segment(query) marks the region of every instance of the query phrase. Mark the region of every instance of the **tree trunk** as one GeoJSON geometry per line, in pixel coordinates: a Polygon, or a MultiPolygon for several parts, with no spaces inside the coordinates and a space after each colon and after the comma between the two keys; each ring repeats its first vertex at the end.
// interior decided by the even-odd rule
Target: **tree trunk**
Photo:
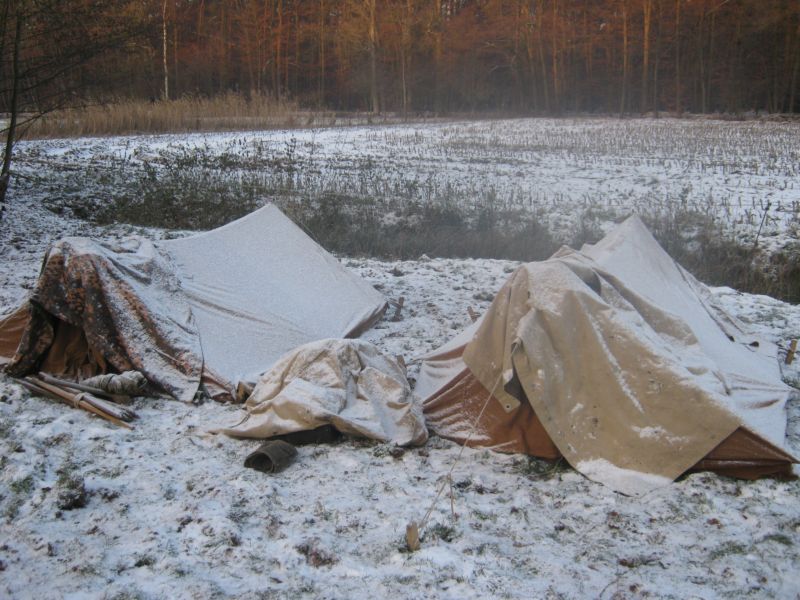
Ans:
{"type": "Polygon", "coordinates": [[[589,10],[587,6],[584,11],[584,29],[586,37],[586,42],[584,48],[585,74],[585,83],[589,85],[583,85],[582,93],[588,96],[592,80],[593,80],[593,58],[592,54],[594,49],[593,36],[593,28],[589,20],[589,10]]]}
{"type": "Polygon", "coordinates": [[[325,58],[325,0],[319,0],[319,8],[320,12],[319,21],[319,64],[320,68],[319,72],[318,93],[318,104],[321,109],[324,105],[325,101],[325,73],[326,69],[325,58]]]}
{"type": "Polygon", "coordinates": [[[707,110],[713,110],[712,99],[712,90],[714,67],[714,51],[716,16],[716,12],[713,12],[711,16],[709,38],[709,44],[707,64],[706,75],[705,94],[704,105],[707,110]]]}
{"type": "MultiPolygon", "coordinates": [[[[434,70],[435,78],[434,101],[434,113],[438,116],[443,109],[442,54],[442,31],[444,27],[442,15],[438,7],[435,23],[436,30],[434,40],[434,70]]],[[[434,3],[436,5],[438,1],[434,3]]]]}
{"type": "Polygon", "coordinates": [[[657,0],[658,4],[658,23],[656,32],[655,55],[653,73],[652,98],[652,105],[657,119],[659,115],[659,103],[658,88],[661,53],[662,22],[663,16],[663,7],[662,0],[657,0]]]}
{"type": "Polygon", "coordinates": [[[226,19],[227,14],[225,8],[227,3],[220,3],[220,10],[219,33],[219,50],[220,52],[218,70],[219,77],[218,86],[218,92],[222,93],[226,92],[228,75],[227,66],[227,42],[226,19]]]}
{"type": "Polygon", "coordinates": [[[376,0],[366,0],[369,14],[368,36],[369,42],[370,80],[370,96],[371,112],[376,114],[380,112],[377,79],[377,34],[376,11],[376,0]]]}
{"type": "Polygon", "coordinates": [[[705,30],[705,10],[701,15],[697,38],[697,44],[699,51],[699,68],[700,74],[699,78],[700,88],[700,111],[703,115],[707,112],[706,103],[706,74],[708,67],[706,63],[705,48],[705,38],[704,34],[705,30]]]}
{"type": "Polygon", "coordinates": [[[178,97],[179,82],[178,79],[178,27],[176,15],[173,15],[174,19],[173,28],[173,41],[172,45],[173,61],[173,96],[178,97]]]}
{"type": "Polygon", "coordinates": [[[2,220],[5,209],[7,192],[10,181],[10,170],[19,109],[19,90],[21,81],[19,60],[23,21],[23,17],[18,7],[15,13],[16,24],[14,36],[14,43],[12,59],[12,93],[9,107],[10,113],[10,118],[6,136],[6,140],[2,166],[0,170],[0,220],[2,220]]]}
{"type": "Polygon", "coordinates": [[[554,109],[560,113],[560,106],[561,92],[559,84],[559,76],[557,38],[557,29],[556,25],[557,11],[557,4],[558,0],[552,0],[552,23],[551,27],[552,41],[552,71],[553,85],[552,85],[554,109]]]}
{"type": "Polygon", "coordinates": [[[294,92],[296,93],[299,88],[300,72],[301,71],[300,66],[301,61],[300,56],[300,37],[299,14],[297,7],[295,5],[294,12],[294,70],[293,74],[294,92]]]}
{"type": "Polygon", "coordinates": [[[539,110],[538,92],[536,82],[537,75],[536,70],[536,63],[537,59],[535,54],[534,41],[534,32],[535,28],[534,23],[534,8],[535,4],[527,5],[527,11],[525,27],[526,27],[526,49],[530,82],[530,92],[532,100],[532,107],[535,112],[539,110]]]}
{"type": "Polygon", "coordinates": [[[547,69],[544,51],[544,45],[542,28],[541,17],[539,21],[537,36],[538,40],[538,48],[541,68],[545,110],[549,112],[551,108],[550,100],[550,96],[548,88],[548,84],[547,69]]]}
{"type": "Polygon", "coordinates": [[[643,45],[642,68],[641,99],[640,112],[647,113],[648,90],[649,68],[650,46],[650,38],[652,7],[652,0],[643,0],[643,45]]]}
{"type": "Polygon", "coordinates": [[[283,0],[277,0],[277,28],[275,32],[275,69],[274,82],[276,99],[280,99],[282,87],[282,47],[283,25],[283,0]]]}
{"type": "Polygon", "coordinates": [[[620,99],[619,116],[622,117],[624,115],[626,107],[628,78],[628,25],[627,4],[627,0],[622,0],[623,39],[622,57],[623,61],[622,77],[622,81],[620,99]]]}
{"type": "Polygon", "coordinates": [[[798,30],[795,39],[795,45],[793,65],[791,72],[789,100],[788,113],[796,112],[796,98],[798,83],[798,73],[800,70],[800,26],[798,26],[798,30]]]}
{"type": "Polygon", "coordinates": [[[167,43],[168,38],[167,31],[167,4],[168,0],[163,0],[162,9],[162,54],[163,76],[164,85],[163,88],[163,99],[167,102],[169,99],[169,79],[168,66],[167,43]]]}
{"type": "Polygon", "coordinates": [[[409,96],[408,83],[410,64],[409,66],[411,48],[410,35],[411,21],[413,12],[412,11],[411,0],[406,0],[404,7],[403,21],[401,35],[401,42],[400,46],[401,50],[401,75],[402,97],[402,112],[404,119],[407,115],[409,106],[409,96]]]}
{"type": "Polygon", "coordinates": [[[675,60],[675,110],[678,115],[682,115],[681,94],[681,73],[680,66],[681,57],[680,52],[681,48],[680,43],[680,6],[681,0],[675,0],[676,11],[675,26],[675,43],[676,47],[675,60]]]}

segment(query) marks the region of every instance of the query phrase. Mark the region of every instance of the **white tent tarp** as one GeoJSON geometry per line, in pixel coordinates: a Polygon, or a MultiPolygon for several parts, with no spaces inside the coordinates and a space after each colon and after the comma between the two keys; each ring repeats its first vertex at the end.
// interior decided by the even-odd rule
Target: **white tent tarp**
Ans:
{"type": "Polygon", "coordinates": [[[348,270],[271,204],[221,228],[189,237],[154,244],[139,237],[115,245],[80,238],[66,238],[54,244],[47,253],[35,290],[17,311],[0,320],[0,364],[18,377],[43,368],[57,375],[80,377],[110,370],[140,370],[154,385],[181,400],[191,401],[202,382],[215,399],[231,399],[236,382],[255,380],[289,350],[311,341],[335,337],[355,337],[380,319],[387,301],[372,286],[348,270]]]}
{"type": "Polygon", "coordinates": [[[268,205],[244,217],[210,232],[160,243],[173,258],[200,334],[205,364],[231,382],[243,380],[254,381],[288,351],[310,341],[327,338],[356,336],[378,319],[387,305],[383,296],[369,284],[348,270],[273,205],[268,205]]]}
{"type": "Polygon", "coordinates": [[[245,405],[248,415],[243,421],[232,427],[218,431],[236,437],[265,438],[313,429],[330,424],[342,433],[403,445],[421,445],[427,440],[427,433],[420,405],[415,401],[403,367],[394,359],[380,352],[373,344],[360,340],[329,339],[306,344],[285,355],[266,373],[261,376],[245,405]]]}

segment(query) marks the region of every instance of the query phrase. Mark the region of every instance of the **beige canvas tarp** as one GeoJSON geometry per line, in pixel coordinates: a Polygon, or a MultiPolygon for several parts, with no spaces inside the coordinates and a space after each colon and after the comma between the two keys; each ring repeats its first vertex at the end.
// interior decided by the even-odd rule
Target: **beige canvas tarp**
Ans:
{"type": "Polygon", "coordinates": [[[552,458],[561,455],[578,471],[625,494],[645,493],[698,466],[742,474],[760,462],[763,472],[786,471],[793,459],[783,449],[786,420],[784,406],[791,389],[782,383],[773,344],[749,336],[741,325],[710,304],[708,290],[665,254],[639,219],[633,216],[598,244],[578,252],[565,249],[549,260],[522,266],[512,275],[481,320],[466,332],[424,360],[416,391],[423,399],[428,426],[440,435],[464,441],[490,393],[492,397],[470,444],[552,458]]]}
{"type": "Polygon", "coordinates": [[[83,238],[67,238],[54,244],[47,254],[34,293],[16,310],[0,320],[0,363],[16,376],[39,370],[80,377],[108,370],[139,370],[157,387],[182,400],[190,401],[202,382],[213,398],[232,399],[234,385],[241,380],[254,380],[288,350],[300,344],[321,338],[356,336],[382,316],[387,303],[378,291],[349,271],[297,227],[272,204],[212,232],[157,244],[137,237],[120,244],[103,244],[83,238]]]}
{"type": "Polygon", "coordinates": [[[403,367],[394,359],[383,354],[372,344],[358,340],[327,339],[303,345],[281,358],[270,371],[262,375],[245,404],[247,416],[240,424],[218,431],[236,437],[261,439],[295,432],[312,430],[330,424],[342,433],[403,445],[420,445],[428,439],[421,408],[414,398],[403,367]]]}

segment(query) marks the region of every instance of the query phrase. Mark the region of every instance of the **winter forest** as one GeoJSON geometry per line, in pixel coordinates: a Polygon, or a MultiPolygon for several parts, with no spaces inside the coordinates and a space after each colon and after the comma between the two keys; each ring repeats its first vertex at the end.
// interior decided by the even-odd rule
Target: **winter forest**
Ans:
{"type": "Polygon", "coordinates": [[[79,0],[67,3],[56,0],[4,0],[0,46],[2,101],[7,110],[13,91],[14,63],[25,82],[18,90],[22,104],[38,109],[58,98],[60,104],[124,98],[157,99],[235,93],[296,100],[301,106],[353,111],[418,113],[493,112],[515,114],[692,112],[696,113],[797,112],[800,107],[800,6],[795,0],[79,0]],[[24,21],[22,40],[15,45],[15,24],[24,21]],[[69,65],[70,82],[57,75],[69,65]]]}

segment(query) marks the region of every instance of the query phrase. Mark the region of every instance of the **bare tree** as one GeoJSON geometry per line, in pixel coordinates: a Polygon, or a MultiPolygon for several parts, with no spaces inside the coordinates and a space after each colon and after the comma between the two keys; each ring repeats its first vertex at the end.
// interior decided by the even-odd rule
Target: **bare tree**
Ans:
{"type": "Polygon", "coordinates": [[[169,94],[169,73],[168,66],[167,43],[168,35],[167,26],[167,8],[168,0],[163,0],[162,11],[162,41],[163,77],[164,84],[163,91],[163,99],[168,101],[170,97],[169,94]]]}
{"type": "MultiPolygon", "coordinates": [[[[8,123],[0,132],[5,134],[4,152],[0,169],[0,219],[5,209],[7,191],[13,174],[12,163],[15,142],[31,122],[54,110],[79,104],[101,71],[93,72],[90,68],[92,61],[117,50],[133,37],[143,34],[148,20],[147,11],[131,11],[128,0],[0,0],[0,105],[8,115],[8,123]]],[[[135,8],[142,5],[131,3],[135,8]]]]}

